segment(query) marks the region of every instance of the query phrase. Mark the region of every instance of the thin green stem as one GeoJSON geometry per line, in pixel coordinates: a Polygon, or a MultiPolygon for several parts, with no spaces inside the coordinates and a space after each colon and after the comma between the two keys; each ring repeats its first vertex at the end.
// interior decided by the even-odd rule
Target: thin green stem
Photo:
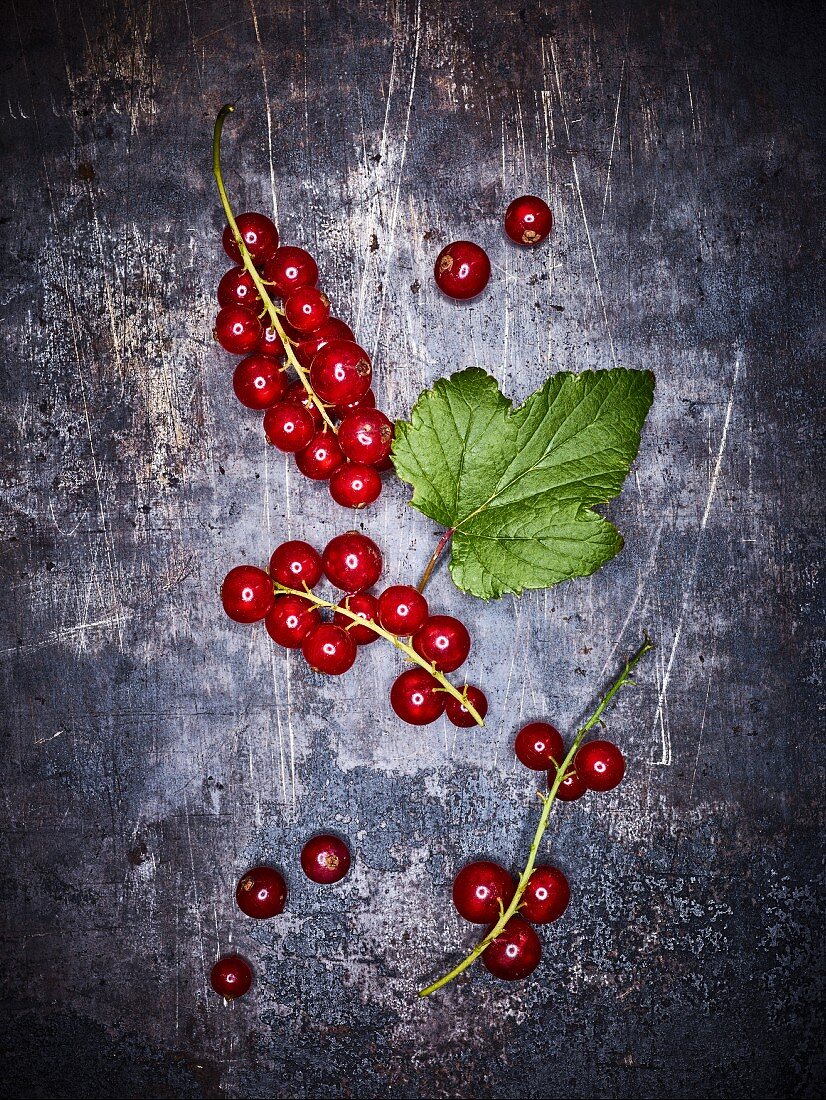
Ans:
{"type": "Polygon", "coordinates": [[[291,594],[304,598],[319,607],[328,608],[340,613],[351,619],[355,624],[367,627],[396,647],[411,661],[426,670],[440,685],[439,689],[459,700],[477,724],[482,728],[485,722],[468,698],[467,693],[459,690],[433,665],[419,655],[410,644],[403,642],[400,637],[386,630],[373,620],[363,618],[350,610],[345,601],[337,604],[323,599],[309,589],[298,590],[287,587],[277,582],[273,582],[274,591],[286,594],[291,594]]]}
{"type": "Polygon", "coordinates": [[[520,902],[534,869],[539,849],[559,787],[567,775],[579,747],[587,733],[597,724],[608,705],[623,685],[630,682],[630,674],[641,658],[653,649],[653,644],[645,633],[643,643],[636,652],[626,663],[621,673],[601,699],[593,713],[578,731],[567,754],[559,766],[547,795],[539,795],[543,800],[543,807],[531,845],[527,862],[518,882],[513,898],[493,927],[479,944],[453,969],[435,982],[420,991],[419,996],[427,996],[449,983],[477,960],[488,946],[502,931],[507,923],[519,908],[520,902]]]}
{"type": "Polygon", "coordinates": [[[213,171],[224,212],[242,257],[244,266],[252,278],[257,291],[263,302],[272,327],[276,330],[283,343],[288,361],[295,370],[310,398],[318,408],[331,431],[337,434],[337,428],[327,412],[326,407],[314,392],[309,379],[309,373],[298,360],[293,349],[292,342],[287,335],[279,318],[284,313],[276,307],[269,296],[266,286],[255,266],[239,230],[226,192],[222,173],[220,148],[223,125],[228,115],[234,111],[233,105],[224,105],[219,112],[215,123],[213,141],[213,171]]]}

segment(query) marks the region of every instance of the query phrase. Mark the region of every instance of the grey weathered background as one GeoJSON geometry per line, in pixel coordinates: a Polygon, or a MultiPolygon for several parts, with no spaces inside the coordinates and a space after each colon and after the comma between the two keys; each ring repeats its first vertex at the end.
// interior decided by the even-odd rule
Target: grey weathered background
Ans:
{"type": "MultiPolygon", "coordinates": [[[[2,446],[4,782],[2,837],[6,990],[4,1094],[32,1096],[815,1096],[819,1094],[817,841],[822,791],[816,742],[819,350],[823,24],[814,5],[651,3],[358,2],[18,2],[4,5],[2,50],[4,410],[2,446]],[[394,720],[386,698],[397,660],[375,644],[346,678],[326,681],[221,615],[215,592],[225,570],[242,559],[260,563],[285,534],[323,540],[354,521],[264,444],[258,420],[231,397],[229,360],[210,339],[222,222],[210,175],[209,140],[215,111],[227,99],[239,105],[227,134],[228,185],[238,207],[275,211],[284,239],[313,249],[336,307],[374,353],[381,405],[402,416],[423,386],[455,367],[479,362],[521,399],[551,370],[622,363],[654,369],[659,389],[634,475],[609,513],[628,537],[625,552],[593,578],[485,606],[459,594],[441,569],[431,599],[472,621],[475,644],[469,668],[491,697],[491,721],[483,734],[438,724],[416,732],[394,720]],[[586,799],[557,813],[546,851],[570,875],[574,900],[564,920],[546,932],[544,965],[529,982],[507,987],[479,969],[426,1003],[414,993],[474,940],[449,906],[449,881],[461,862],[481,852],[519,866],[538,810],[532,778],[512,760],[509,739],[523,718],[548,716],[570,730],[646,626],[659,646],[609,720],[630,761],[628,780],[611,797],[586,799]],[[463,308],[438,295],[430,271],[440,245],[462,236],[486,245],[495,271],[485,296],[463,308]],[[281,864],[293,891],[286,915],[255,927],[233,907],[233,882],[252,860],[281,864]],[[307,833],[331,825],[351,838],[356,866],[342,886],[321,891],[301,877],[296,855],[307,833]],[[552,241],[535,253],[514,249],[500,231],[505,203],[526,190],[547,196],[557,218],[552,241]],[[257,987],[228,1008],[206,986],[212,960],[233,945],[254,961],[257,987]]],[[[415,577],[439,534],[391,480],[379,505],[356,518],[385,548],[390,579],[415,577]]]]}

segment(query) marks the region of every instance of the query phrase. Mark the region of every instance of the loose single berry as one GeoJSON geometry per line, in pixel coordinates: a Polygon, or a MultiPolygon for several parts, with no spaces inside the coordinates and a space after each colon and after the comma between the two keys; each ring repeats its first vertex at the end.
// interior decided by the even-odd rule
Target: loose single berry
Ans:
{"type": "Polygon", "coordinates": [[[311,442],[296,454],[296,463],[301,472],[306,476],[314,480],[328,480],[331,475],[344,461],[344,457],[338,444],[336,436],[330,431],[325,428],[315,434],[311,442]]]}
{"type": "Polygon", "coordinates": [[[351,531],[334,537],[326,546],[322,556],[324,572],[333,585],[343,591],[351,593],[372,587],[381,575],[383,563],[381,552],[375,542],[366,536],[355,531],[351,531]]]}
{"type": "Polygon", "coordinates": [[[463,918],[473,923],[488,924],[496,920],[504,909],[509,905],[515,893],[516,885],[514,878],[505,868],[492,861],[477,861],[467,865],[460,870],[453,882],[453,904],[463,918]]]}
{"type": "Polygon", "coordinates": [[[556,728],[546,722],[531,722],[521,728],[516,736],[514,747],[515,754],[523,765],[534,770],[547,770],[551,764],[561,764],[565,754],[562,737],[556,728]]]}
{"type": "Polygon", "coordinates": [[[287,649],[299,649],[312,630],[321,623],[319,609],[303,598],[290,594],[281,594],[276,597],[274,605],[267,615],[265,621],[267,631],[273,641],[287,649]]]}
{"type": "Polygon", "coordinates": [[[233,376],[233,388],[236,396],[241,403],[248,408],[260,411],[267,409],[283,398],[287,391],[288,385],[284,372],[277,360],[266,355],[255,353],[241,360],[235,369],[233,376]]]}
{"type": "Polygon", "coordinates": [[[535,924],[551,923],[563,915],[570,901],[570,889],[566,876],[558,869],[549,865],[538,865],[533,871],[520,901],[519,911],[521,916],[535,924]]]}
{"type": "Polygon", "coordinates": [[[347,873],[351,864],[351,858],[348,846],[340,837],[330,834],[322,834],[310,838],[302,848],[300,859],[302,868],[309,879],[320,884],[330,884],[341,880],[347,873]]]}
{"type": "Polygon", "coordinates": [[[261,337],[255,349],[255,352],[277,358],[282,358],[285,354],[285,350],[283,342],[277,329],[272,326],[263,329],[261,337]]]}
{"type": "Polygon", "coordinates": [[[595,740],[587,742],[580,747],[574,758],[574,765],[577,773],[586,787],[591,790],[603,792],[611,790],[620,783],[625,773],[625,760],[617,746],[607,740],[595,740]]]}
{"type": "Polygon", "coordinates": [[[429,617],[413,636],[412,645],[416,652],[443,672],[453,672],[467,659],[471,646],[470,636],[464,624],[454,617],[445,615],[435,615],[429,617]]]}
{"type": "Polygon", "coordinates": [[[249,989],[252,983],[252,971],[248,962],[239,955],[233,954],[221,958],[216,962],[211,971],[210,978],[211,986],[216,993],[230,1001],[234,1000],[244,995],[249,989]]]}
{"type": "Polygon", "coordinates": [[[318,279],[318,267],[313,257],[302,248],[291,246],[281,246],[267,262],[264,268],[264,281],[272,285],[277,295],[283,299],[288,297],[293,291],[303,286],[315,286],[318,279]]]}
{"type": "Polygon", "coordinates": [[[356,400],[370,389],[372,372],[369,355],[353,341],[333,340],[321,347],[313,359],[310,371],[310,381],[313,389],[320,399],[326,403],[334,405],[348,404],[356,400]]]}
{"type": "Polygon", "coordinates": [[[340,420],[349,413],[359,409],[374,409],[376,406],[376,399],[373,391],[370,389],[355,401],[348,404],[333,406],[332,415],[340,420]]]}
{"type": "Polygon", "coordinates": [[[233,620],[240,623],[251,624],[264,618],[272,606],[274,599],[274,594],[271,579],[264,570],[250,565],[240,565],[230,570],[223,582],[220,595],[225,612],[233,620]]]}
{"type": "Polygon", "coordinates": [[[373,466],[352,462],[345,462],[333,472],[330,478],[330,494],[340,506],[356,509],[364,507],[374,502],[380,496],[382,488],[381,476],[373,466]]]}
{"type": "MultiPolygon", "coordinates": [[[[363,620],[376,622],[378,601],[372,594],[365,592],[350,594],[343,600],[343,606],[363,620]]],[[[337,610],[334,615],[333,622],[344,629],[359,646],[369,644],[377,640],[379,636],[376,632],[368,627],[357,623],[347,615],[337,610]]]]}
{"type": "Polygon", "coordinates": [[[426,599],[417,589],[407,585],[395,585],[387,588],[380,596],[378,602],[379,623],[387,630],[399,636],[410,636],[426,621],[428,614],[428,604],[426,599]]]}
{"type": "Polygon", "coordinates": [[[454,299],[465,300],[475,297],[484,289],[490,279],[491,269],[489,258],[483,249],[475,243],[464,241],[457,241],[449,245],[440,252],[435,263],[434,272],[436,283],[443,292],[454,299]]]}
{"type": "Polygon", "coordinates": [[[549,206],[540,197],[527,195],[513,200],[507,208],[504,221],[507,236],[516,243],[527,246],[536,246],[546,239],[552,229],[553,219],[549,206]]]}
{"type": "MultiPolygon", "coordinates": [[[[570,766],[569,771],[558,787],[556,796],[559,800],[566,801],[572,801],[577,800],[585,794],[587,789],[577,772],[570,766]]],[[[556,770],[550,770],[548,776],[548,784],[550,788],[556,778],[556,770]]]]}
{"type": "MultiPolygon", "coordinates": [[[[454,697],[448,695],[446,705],[446,715],[453,724],[461,728],[468,728],[477,724],[475,719],[466,706],[454,697]]],[[[465,692],[467,699],[483,720],[488,710],[488,701],[481,689],[471,685],[467,685],[465,692]]]]}
{"type": "Polygon", "coordinates": [[[324,420],[320,408],[312,398],[301,381],[297,381],[290,386],[285,396],[284,400],[291,403],[300,405],[309,412],[313,420],[314,425],[319,429],[324,426],[324,420]]]}
{"type": "Polygon", "coordinates": [[[374,409],[358,409],[344,415],[339,426],[339,444],[345,456],[353,462],[375,465],[383,461],[389,456],[393,439],[394,429],[392,422],[381,411],[374,409]]]}
{"type": "Polygon", "coordinates": [[[261,300],[251,275],[244,266],[232,268],[222,277],[218,285],[217,294],[219,305],[223,307],[234,305],[244,305],[257,311],[261,309],[261,300]]]}
{"type": "Polygon", "coordinates": [[[266,411],[264,418],[264,430],[267,440],[280,450],[288,453],[297,452],[309,444],[315,435],[316,427],[311,413],[300,405],[284,400],[266,411]]]}
{"type": "Polygon", "coordinates": [[[326,295],[315,287],[303,286],[296,289],[289,295],[284,304],[284,309],[287,320],[298,332],[306,334],[314,332],[329,318],[330,302],[326,295]]]}
{"type": "Polygon", "coordinates": [[[262,334],[262,325],[254,311],[245,306],[231,305],[220,309],[215,321],[214,334],[216,339],[225,350],[233,354],[243,355],[252,352],[259,342],[262,334]]]}
{"type": "Polygon", "coordinates": [[[541,959],[541,945],[538,935],[529,923],[514,915],[507,923],[502,931],[489,945],[482,954],[482,961],[489,971],[498,978],[509,981],[523,979],[535,970],[541,959]]]}
{"type": "Polygon", "coordinates": [[[285,586],[293,588],[314,587],[320,580],[323,572],[322,567],[321,556],[313,546],[303,540],[289,540],[277,547],[270,558],[269,568],[272,579],[285,586]]]}
{"type": "Polygon", "coordinates": [[[306,661],[316,671],[329,675],[340,675],[349,670],[355,662],[357,654],[357,645],[347,632],[335,624],[322,622],[311,630],[302,645],[302,651],[306,661]]]}
{"type": "MultiPolygon", "coordinates": [[[[260,267],[275,254],[278,247],[278,232],[272,220],[259,213],[247,212],[239,215],[235,218],[239,232],[256,267],[260,267]]],[[[223,232],[222,242],[225,252],[237,264],[243,264],[242,256],[231,227],[227,225],[223,232]]]]}
{"type": "Polygon", "coordinates": [[[306,369],[310,368],[313,359],[319,350],[333,340],[355,341],[355,336],[350,327],[337,318],[329,318],[314,331],[309,336],[305,334],[301,336],[297,345],[294,350],[299,361],[306,369]]]}
{"type": "Polygon", "coordinates": [[[390,694],[391,705],[396,714],[404,721],[414,725],[424,725],[433,722],[443,714],[445,709],[445,694],[436,681],[426,670],[416,667],[401,673],[393,683],[390,694]]]}
{"type": "Polygon", "coordinates": [[[287,894],[287,888],[283,876],[274,868],[264,865],[258,865],[247,871],[237,884],[236,893],[237,904],[246,915],[258,919],[267,919],[279,914],[284,910],[287,894]]]}

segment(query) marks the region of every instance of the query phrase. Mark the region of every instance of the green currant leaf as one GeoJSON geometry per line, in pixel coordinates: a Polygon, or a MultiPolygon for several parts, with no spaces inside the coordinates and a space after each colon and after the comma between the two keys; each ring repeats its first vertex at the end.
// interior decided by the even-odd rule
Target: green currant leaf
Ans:
{"type": "Polygon", "coordinates": [[[440,381],[419,396],[408,422],[397,422],[392,459],[399,477],[413,486],[412,506],[453,531],[450,572],[458,588],[486,599],[552,585],[571,578],[591,574],[623,548],[618,530],[592,508],[617,496],[638,450],[641,430],[653,399],[654,377],[651,372],[621,368],[579,373],[557,372],[518,409],[500,392],[497,381],[479,368],[469,368],[440,381]]]}

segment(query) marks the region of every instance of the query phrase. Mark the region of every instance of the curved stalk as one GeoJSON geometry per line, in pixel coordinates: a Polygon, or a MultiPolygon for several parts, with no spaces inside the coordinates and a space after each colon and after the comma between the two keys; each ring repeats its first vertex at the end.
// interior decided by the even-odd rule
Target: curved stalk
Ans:
{"type": "Polygon", "coordinates": [[[292,342],[287,335],[279,318],[283,313],[273,303],[262,279],[254,264],[239,230],[227,196],[222,174],[220,148],[223,126],[227,116],[234,111],[234,105],[223,105],[215,121],[213,140],[213,172],[224,212],[242,257],[244,266],[250,275],[263,302],[273,328],[278,332],[284,346],[287,357],[312,401],[318,408],[331,431],[337,435],[337,428],[327,412],[324,404],[315,393],[309,381],[309,372],[299,363],[292,346],[292,342]]]}
{"type": "Polygon", "coordinates": [[[645,633],[643,643],[636,652],[626,663],[620,674],[602,698],[592,715],[578,731],[568,752],[557,768],[557,772],[547,795],[539,794],[544,804],[531,845],[527,862],[518,882],[514,896],[507,908],[503,910],[498,920],[480,943],[455,967],[442,977],[419,992],[420,996],[425,997],[446,985],[470,966],[479,958],[490,943],[500,934],[511,917],[517,913],[523,895],[533,872],[540,844],[560,785],[568,774],[576,753],[585,736],[599,721],[607,706],[623,685],[631,683],[630,674],[642,657],[653,649],[653,644],[645,633]]]}
{"type": "Polygon", "coordinates": [[[423,593],[440,556],[452,537],[456,528],[450,528],[444,534],[437,545],[427,565],[417,586],[417,590],[421,593],[423,593]]]}

